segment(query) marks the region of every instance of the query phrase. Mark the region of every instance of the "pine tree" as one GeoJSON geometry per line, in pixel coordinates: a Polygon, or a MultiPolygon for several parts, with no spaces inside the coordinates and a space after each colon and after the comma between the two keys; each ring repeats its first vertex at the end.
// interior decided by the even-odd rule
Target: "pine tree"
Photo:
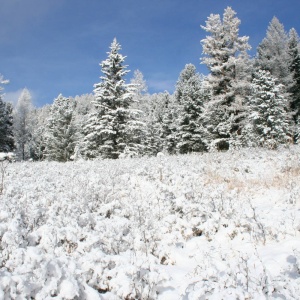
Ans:
{"type": "Polygon", "coordinates": [[[208,99],[208,94],[203,87],[203,80],[196,71],[196,67],[192,64],[187,64],[181,73],[176,85],[175,97],[177,102],[180,106],[179,115],[179,119],[177,131],[177,138],[178,142],[177,147],[179,153],[197,152],[206,150],[202,137],[202,126],[200,118],[203,111],[203,105],[208,99]]]}
{"type": "Polygon", "coordinates": [[[257,52],[256,65],[257,69],[265,70],[270,72],[272,76],[278,79],[281,84],[283,84],[288,92],[293,82],[292,74],[289,67],[290,67],[291,58],[290,58],[288,46],[288,36],[283,26],[276,17],[273,17],[268,27],[267,31],[266,36],[258,47],[257,52]]]}
{"type": "Polygon", "coordinates": [[[19,98],[16,106],[14,112],[14,123],[13,125],[15,142],[16,146],[16,154],[18,159],[23,160],[30,158],[30,143],[32,136],[32,131],[33,129],[31,115],[31,111],[33,110],[32,99],[29,90],[25,88],[22,92],[19,98]]]}
{"type": "Polygon", "coordinates": [[[115,38],[110,47],[110,52],[108,52],[108,58],[100,64],[104,76],[101,76],[101,82],[94,85],[95,100],[93,103],[95,107],[95,112],[91,114],[84,128],[84,138],[82,146],[82,154],[87,158],[94,158],[98,157],[107,158],[118,158],[121,154],[136,155],[141,153],[140,135],[140,131],[143,124],[139,119],[139,111],[130,107],[133,102],[134,90],[133,86],[125,83],[124,76],[129,72],[123,64],[125,57],[118,52],[122,48],[115,38]]]}
{"type": "Polygon", "coordinates": [[[73,121],[73,113],[75,106],[75,102],[68,98],[64,97],[60,94],[55,100],[51,107],[50,111],[50,115],[46,129],[45,133],[46,143],[44,153],[45,157],[49,160],[54,160],[63,162],[68,161],[74,152],[75,145],[76,139],[76,132],[75,127],[73,121]]]}
{"type": "Polygon", "coordinates": [[[229,148],[230,144],[236,144],[240,134],[246,114],[245,95],[249,89],[250,83],[251,67],[249,71],[249,58],[247,52],[250,48],[248,41],[249,37],[239,37],[239,29],[240,21],[235,15],[237,14],[228,6],[224,12],[222,21],[219,15],[211,14],[206,22],[206,26],[201,27],[211,35],[201,41],[203,45],[203,54],[202,63],[206,64],[210,72],[207,78],[209,84],[212,92],[211,100],[206,103],[203,115],[203,124],[205,127],[205,134],[209,149],[217,149],[221,150],[229,148]]]}
{"type": "Polygon", "coordinates": [[[293,115],[295,123],[298,124],[298,120],[300,115],[300,54],[299,37],[295,29],[293,27],[289,32],[289,41],[288,43],[290,59],[290,70],[292,74],[293,78],[293,84],[290,90],[292,102],[291,100],[291,108],[293,115]]]}
{"type": "Polygon", "coordinates": [[[291,116],[287,110],[288,100],[285,96],[284,88],[282,84],[278,83],[275,78],[271,75],[269,71],[259,70],[254,76],[251,86],[252,90],[252,94],[249,100],[250,109],[249,120],[249,124],[244,132],[244,137],[247,141],[248,145],[253,146],[260,146],[275,149],[280,144],[288,143],[291,139],[292,134],[291,127],[291,116]]]}

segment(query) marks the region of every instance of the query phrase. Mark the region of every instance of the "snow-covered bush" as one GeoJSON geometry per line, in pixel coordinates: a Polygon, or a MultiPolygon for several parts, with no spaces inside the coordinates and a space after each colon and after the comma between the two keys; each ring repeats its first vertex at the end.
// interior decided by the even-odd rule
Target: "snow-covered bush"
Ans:
{"type": "Polygon", "coordinates": [[[4,160],[10,161],[14,161],[15,159],[15,154],[12,152],[0,152],[0,161],[6,161],[4,160]]]}
{"type": "Polygon", "coordinates": [[[7,165],[0,205],[0,299],[118,299],[254,299],[267,297],[293,299],[299,294],[300,272],[299,256],[300,240],[300,189],[298,184],[300,177],[300,150],[298,145],[276,151],[245,149],[220,153],[193,154],[178,156],[161,155],[157,157],[116,160],[75,161],[62,164],[57,162],[19,162],[7,165]]]}

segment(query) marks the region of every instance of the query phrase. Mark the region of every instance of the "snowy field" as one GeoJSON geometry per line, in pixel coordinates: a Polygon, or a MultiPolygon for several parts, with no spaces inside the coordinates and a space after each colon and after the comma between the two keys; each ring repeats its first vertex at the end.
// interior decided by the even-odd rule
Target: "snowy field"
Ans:
{"type": "Polygon", "coordinates": [[[218,299],[300,299],[300,146],[274,151],[247,149],[235,152],[156,157],[135,159],[84,161],[65,163],[45,162],[1,163],[0,228],[0,299],[127,299],[218,299]]]}

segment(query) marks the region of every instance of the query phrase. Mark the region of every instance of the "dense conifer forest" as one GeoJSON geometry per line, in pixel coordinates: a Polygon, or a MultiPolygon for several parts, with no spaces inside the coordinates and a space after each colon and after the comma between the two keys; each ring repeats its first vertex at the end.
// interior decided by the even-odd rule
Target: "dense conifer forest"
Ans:
{"type": "MultiPolygon", "coordinates": [[[[173,95],[167,92],[152,94],[147,93],[147,84],[141,71],[136,70],[128,84],[125,80],[127,73],[126,56],[121,54],[121,46],[115,38],[112,42],[106,59],[100,63],[101,71],[100,82],[95,84],[93,92],[75,98],[58,95],[53,104],[38,108],[33,107],[29,91],[24,89],[15,107],[0,100],[1,114],[0,147],[2,151],[14,151],[18,160],[54,160],[62,162],[79,158],[89,159],[150,156],[162,152],[170,154],[215,151],[249,147],[260,147],[275,149],[281,144],[298,143],[299,138],[300,92],[300,55],[299,36],[293,27],[287,33],[282,23],[275,17],[270,21],[265,37],[258,46],[256,55],[251,58],[248,52],[251,48],[248,42],[248,37],[239,35],[240,21],[232,7],[227,7],[222,16],[213,13],[206,19],[206,24],[200,27],[208,34],[201,42],[203,49],[200,59],[202,64],[206,65],[209,71],[207,76],[197,73],[195,65],[187,63],[180,74],[173,95]]],[[[6,81],[1,77],[2,90],[6,81]]]]}

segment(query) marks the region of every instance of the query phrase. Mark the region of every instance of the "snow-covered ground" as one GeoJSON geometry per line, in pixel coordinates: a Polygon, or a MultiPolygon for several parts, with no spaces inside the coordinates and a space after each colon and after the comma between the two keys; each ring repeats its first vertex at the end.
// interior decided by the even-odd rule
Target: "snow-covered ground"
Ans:
{"type": "Polygon", "coordinates": [[[116,160],[81,161],[66,163],[33,162],[17,163],[0,162],[1,191],[0,204],[0,299],[166,299],[300,299],[300,146],[293,146],[275,151],[249,149],[233,152],[116,160]]]}

